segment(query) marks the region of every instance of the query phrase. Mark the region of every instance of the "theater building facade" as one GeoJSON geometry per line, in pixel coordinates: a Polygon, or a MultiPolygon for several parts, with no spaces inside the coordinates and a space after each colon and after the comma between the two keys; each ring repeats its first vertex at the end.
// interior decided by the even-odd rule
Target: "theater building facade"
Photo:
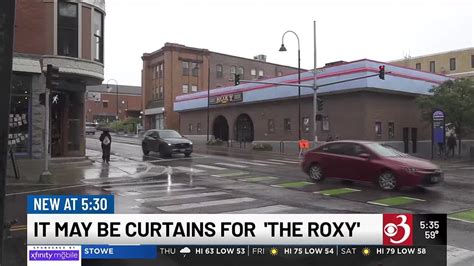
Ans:
{"type": "MultiPolygon", "coordinates": [[[[444,76],[365,59],[318,69],[317,84],[322,86],[318,89],[318,95],[323,101],[322,108],[317,117],[317,140],[324,141],[329,138],[381,141],[403,141],[409,150],[416,149],[416,142],[431,139],[429,124],[422,120],[420,111],[415,101],[417,96],[428,94],[431,88],[450,78],[444,76]],[[345,80],[377,74],[381,64],[386,67],[385,81],[376,76],[325,86],[321,85],[345,80]]],[[[313,141],[313,89],[301,87],[301,116],[298,117],[298,87],[247,83],[235,86],[212,89],[208,95],[205,91],[177,97],[174,103],[174,110],[180,113],[180,130],[183,135],[210,135],[216,139],[242,141],[286,141],[298,139],[298,119],[301,119],[301,137],[313,141]]],[[[297,83],[297,75],[288,75],[266,80],[271,82],[288,83],[297,83]]],[[[301,84],[311,85],[313,81],[312,71],[302,73],[301,84]]]]}

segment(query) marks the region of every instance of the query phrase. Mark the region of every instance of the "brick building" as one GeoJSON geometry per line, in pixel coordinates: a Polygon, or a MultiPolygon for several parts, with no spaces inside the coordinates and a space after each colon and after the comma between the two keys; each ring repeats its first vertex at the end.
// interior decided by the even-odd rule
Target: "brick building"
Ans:
{"type": "MultiPolygon", "coordinates": [[[[378,72],[379,65],[385,64],[387,73],[384,80],[374,77],[366,78],[322,87],[317,91],[323,102],[323,110],[318,112],[317,133],[318,139],[325,141],[330,135],[334,138],[401,142],[405,144],[405,151],[416,151],[416,146],[419,141],[429,140],[431,136],[429,124],[423,121],[415,99],[419,94],[429,94],[429,89],[448,79],[448,77],[364,59],[323,68],[318,75],[318,85],[370,75],[378,72]]],[[[224,140],[249,141],[277,141],[298,139],[298,119],[301,119],[302,138],[313,140],[313,125],[312,88],[302,88],[301,109],[301,117],[298,118],[297,90],[295,87],[254,84],[249,83],[236,86],[230,86],[211,90],[209,100],[206,92],[199,92],[187,95],[178,96],[174,104],[174,109],[181,114],[180,125],[181,133],[187,135],[206,135],[209,127],[209,133],[215,137],[224,140]],[[209,126],[207,122],[208,100],[209,102],[209,126]]],[[[297,74],[270,79],[271,82],[297,83],[297,74]]],[[[302,84],[312,84],[313,79],[312,71],[302,73],[302,84]]]]}
{"type": "Polygon", "coordinates": [[[85,106],[84,101],[86,86],[90,85],[101,84],[103,79],[104,59],[104,28],[105,6],[104,0],[79,0],[75,1],[53,0],[17,0],[16,5],[11,107],[11,117],[15,119],[10,125],[9,143],[14,146],[17,154],[26,157],[41,158],[46,146],[44,142],[45,108],[40,102],[40,94],[45,93],[46,81],[45,76],[47,65],[51,64],[59,68],[60,80],[58,89],[51,92],[51,98],[57,99],[51,105],[51,153],[52,157],[75,156],[84,156],[85,152],[84,120],[85,106]]]}
{"type": "Polygon", "coordinates": [[[402,66],[424,71],[446,75],[455,78],[467,77],[474,78],[474,47],[455,50],[431,54],[412,57],[410,56],[403,59],[392,61],[391,63],[402,66]]]}
{"type": "Polygon", "coordinates": [[[177,96],[197,92],[206,91],[210,88],[224,87],[233,84],[234,73],[241,74],[242,79],[259,79],[275,77],[297,72],[296,68],[266,62],[266,57],[262,55],[256,56],[254,60],[215,52],[204,49],[189,47],[180,44],[166,43],[162,48],[152,53],[145,53],[142,57],[143,62],[142,79],[144,116],[144,123],[145,129],[156,128],[166,128],[179,129],[179,114],[173,111],[173,102],[177,96]]]}
{"type": "Polygon", "coordinates": [[[119,86],[102,84],[102,85],[87,86],[86,103],[86,122],[107,122],[115,120],[117,116],[121,120],[129,118],[140,118],[142,110],[142,92],[141,87],[137,86],[117,85],[119,86]]]}

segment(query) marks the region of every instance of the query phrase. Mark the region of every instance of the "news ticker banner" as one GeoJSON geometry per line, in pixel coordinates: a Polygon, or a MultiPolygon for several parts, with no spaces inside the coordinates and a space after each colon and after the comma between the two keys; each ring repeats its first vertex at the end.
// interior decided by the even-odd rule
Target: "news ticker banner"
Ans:
{"type": "Polygon", "coordinates": [[[79,254],[78,260],[90,258],[135,258],[130,256],[134,254],[146,258],[156,256],[157,247],[176,246],[184,245],[191,246],[207,246],[210,242],[214,246],[248,246],[247,254],[250,254],[250,247],[261,246],[273,247],[284,246],[328,246],[339,255],[341,247],[355,245],[359,248],[374,246],[394,247],[393,252],[407,252],[402,249],[408,247],[422,248],[413,250],[423,255],[423,247],[443,246],[445,251],[446,239],[446,214],[409,214],[405,213],[393,214],[115,214],[113,196],[108,195],[66,196],[28,196],[27,218],[28,234],[29,255],[30,259],[54,257],[62,258],[64,254],[79,254]],[[80,247],[69,252],[57,253],[55,247],[80,247]]]}

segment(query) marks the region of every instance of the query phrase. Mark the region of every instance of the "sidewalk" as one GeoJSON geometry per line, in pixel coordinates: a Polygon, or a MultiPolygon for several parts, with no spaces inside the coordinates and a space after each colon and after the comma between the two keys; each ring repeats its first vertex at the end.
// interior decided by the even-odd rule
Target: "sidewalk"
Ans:
{"type": "Polygon", "coordinates": [[[131,160],[115,155],[111,155],[111,160],[110,165],[102,164],[101,153],[93,150],[87,150],[85,158],[77,158],[58,163],[51,162],[49,169],[52,175],[49,179],[40,181],[40,176],[44,168],[44,160],[26,159],[16,160],[20,174],[20,179],[15,179],[11,161],[8,161],[7,176],[6,183],[8,188],[23,186],[48,185],[73,185],[80,184],[84,182],[107,178],[119,178],[123,177],[134,178],[141,178],[149,176],[155,176],[160,174],[165,171],[165,167],[155,166],[145,162],[139,162],[131,160]]]}

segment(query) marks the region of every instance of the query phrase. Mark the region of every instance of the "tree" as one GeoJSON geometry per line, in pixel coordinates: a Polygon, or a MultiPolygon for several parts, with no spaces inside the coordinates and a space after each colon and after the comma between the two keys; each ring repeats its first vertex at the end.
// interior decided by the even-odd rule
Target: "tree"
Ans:
{"type": "Polygon", "coordinates": [[[465,137],[467,133],[474,129],[474,80],[460,78],[462,79],[448,80],[430,90],[431,95],[425,95],[417,97],[417,102],[422,111],[423,118],[428,121],[431,121],[432,112],[437,109],[441,109],[446,114],[446,122],[451,124],[458,138],[458,142],[459,155],[461,152],[461,139],[465,137]]]}

